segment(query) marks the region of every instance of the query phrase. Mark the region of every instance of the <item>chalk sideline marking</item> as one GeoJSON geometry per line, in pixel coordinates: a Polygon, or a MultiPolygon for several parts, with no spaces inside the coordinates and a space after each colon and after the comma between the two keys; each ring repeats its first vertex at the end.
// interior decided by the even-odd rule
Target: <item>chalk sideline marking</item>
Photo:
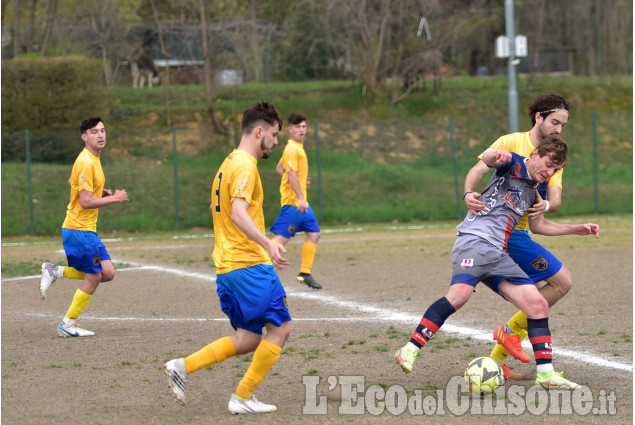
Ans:
{"type": "MultiPolygon", "coordinates": [[[[367,317],[335,318],[330,319],[324,318],[309,319],[292,318],[296,321],[346,321],[351,322],[362,321],[396,322],[413,325],[420,321],[420,316],[403,313],[398,311],[352,301],[343,300],[339,297],[332,296],[324,293],[307,292],[291,287],[285,287],[287,295],[309,300],[317,301],[353,310],[357,313],[365,313],[373,316],[367,317]]],[[[608,368],[633,372],[633,365],[621,363],[592,354],[578,351],[564,349],[556,347],[553,352],[558,356],[569,357],[587,363],[608,368]]],[[[216,277],[209,274],[188,272],[173,268],[152,265],[148,265],[127,261],[117,261],[133,266],[119,271],[153,270],[185,277],[189,277],[215,283],[216,277]]],[[[448,324],[444,324],[443,331],[449,333],[454,333],[472,338],[492,342],[491,332],[473,328],[448,324]]],[[[219,321],[228,319],[216,318],[191,318],[185,319],[171,318],[156,318],[152,319],[132,318],[102,318],[86,315],[82,317],[96,320],[165,321],[219,321]]],[[[40,278],[40,275],[26,277],[2,279],[3,282],[40,278]]],[[[23,315],[47,317],[47,315],[24,312],[23,315]]],[[[531,349],[531,344],[525,340],[522,345],[527,349],[531,349]]]]}

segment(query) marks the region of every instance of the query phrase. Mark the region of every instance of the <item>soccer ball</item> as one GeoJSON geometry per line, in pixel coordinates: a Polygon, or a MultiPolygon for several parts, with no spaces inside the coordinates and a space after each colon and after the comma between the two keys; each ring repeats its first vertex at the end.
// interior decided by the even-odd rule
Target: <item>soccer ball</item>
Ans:
{"type": "Polygon", "coordinates": [[[478,395],[482,395],[486,393],[494,393],[498,387],[504,384],[504,375],[500,363],[491,357],[480,357],[471,361],[465,370],[465,381],[472,392],[478,395]]]}

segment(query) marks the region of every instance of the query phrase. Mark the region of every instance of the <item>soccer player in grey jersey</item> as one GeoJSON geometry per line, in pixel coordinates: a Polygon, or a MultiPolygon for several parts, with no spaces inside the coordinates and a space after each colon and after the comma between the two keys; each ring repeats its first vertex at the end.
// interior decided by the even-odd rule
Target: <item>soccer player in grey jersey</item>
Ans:
{"type": "MultiPolygon", "coordinates": [[[[425,313],[409,342],[395,353],[396,362],[407,373],[411,372],[415,360],[421,349],[443,324],[447,318],[467,302],[478,282],[482,282],[528,315],[528,331],[537,366],[536,384],[546,388],[576,389],[580,386],[555,372],[552,363],[551,335],[548,324],[548,304],[529,277],[506,253],[506,243],[510,233],[527,210],[539,200],[538,186],[567,164],[568,146],[559,136],[551,135],[527,158],[502,150],[490,150],[484,153],[482,160],[488,166],[497,170],[481,196],[487,207],[477,216],[470,212],[457,228],[457,238],[452,253],[452,264],[453,274],[450,288],[446,296],[434,302],[425,313]]],[[[592,223],[573,225],[555,223],[540,216],[530,218],[529,225],[533,233],[552,236],[573,234],[580,235],[594,235],[599,239],[599,226],[592,223]]]]}

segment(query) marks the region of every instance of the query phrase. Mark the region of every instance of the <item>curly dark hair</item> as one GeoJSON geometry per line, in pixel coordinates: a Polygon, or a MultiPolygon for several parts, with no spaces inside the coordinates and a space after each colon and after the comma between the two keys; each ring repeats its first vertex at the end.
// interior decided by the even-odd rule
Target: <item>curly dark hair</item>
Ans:
{"type": "Polygon", "coordinates": [[[554,92],[550,92],[539,95],[528,108],[528,114],[531,119],[532,127],[536,124],[536,113],[540,113],[543,119],[556,110],[565,110],[569,113],[569,104],[565,98],[559,94],[554,92]]]}

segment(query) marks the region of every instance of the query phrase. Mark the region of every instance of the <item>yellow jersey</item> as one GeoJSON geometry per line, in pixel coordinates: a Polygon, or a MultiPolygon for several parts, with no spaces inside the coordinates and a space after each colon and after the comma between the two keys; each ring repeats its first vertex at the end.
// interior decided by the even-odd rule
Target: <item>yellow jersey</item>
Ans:
{"type": "Polygon", "coordinates": [[[273,265],[267,251],[260,245],[251,239],[231,221],[232,207],[232,201],[236,198],[243,198],[249,205],[247,212],[261,232],[265,234],[265,227],[264,216],[262,208],[264,196],[256,159],[244,151],[234,150],[223,162],[213,181],[211,199],[215,244],[213,254],[213,259],[217,274],[222,274],[236,270],[261,264],[273,265]]]}
{"type": "Polygon", "coordinates": [[[308,173],[308,160],[304,148],[302,144],[289,139],[282,156],[280,160],[284,170],[280,186],[281,202],[281,206],[290,205],[299,207],[299,199],[289,183],[288,176],[288,172],[292,170],[296,171],[299,182],[305,200],[308,205],[307,188],[306,188],[308,173]]]}
{"type": "MultiPolygon", "coordinates": [[[[488,150],[493,149],[510,151],[522,156],[529,158],[535,149],[536,149],[530,141],[529,132],[519,132],[505,135],[496,140],[489,148],[478,156],[478,160],[482,159],[482,155],[488,150]]],[[[547,180],[547,187],[556,186],[562,189],[562,178],[563,170],[560,170],[547,180]]],[[[518,230],[528,230],[528,217],[527,213],[520,219],[516,228],[518,230]]],[[[547,195],[541,193],[545,200],[547,195]]]]}
{"type": "Polygon", "coordinates": [[[88,209],[83,209],[80,204],[79,199],[79,192],[84,190],[92,193],[94,197],[102,198],[105,181],[105,177],[100,162],[100,158],[94,155],[84,148],[77,158],[72,169],[70,182],[71,186],[70,197],[70,201],[67,207],[66,217],[61,228],[96,232],[97,221],[98,217],[98,208],[88,209]]]}

